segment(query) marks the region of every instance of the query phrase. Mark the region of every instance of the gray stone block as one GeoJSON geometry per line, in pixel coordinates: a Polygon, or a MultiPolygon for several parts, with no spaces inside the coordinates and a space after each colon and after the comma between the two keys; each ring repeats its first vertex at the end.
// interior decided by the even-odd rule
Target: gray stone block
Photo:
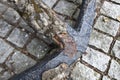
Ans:
{"type": "Polygon", "coordinates": [[[12,55],[13,56],[9,58],[7,62],[6,60],[6,64],[12,71],[13,69],[16,74],[17,74],[31,67],[36,64],[36,61],[35,61],[29,57],[28,57],[22,53],[18,51],[17,51],[12,55]]]}
{"type": "Polygon", "coordinates": [[[90,38],[89,44],[95,46],[100,49],[101,49],[107,53],[109,49],[110,45],[112,42],[113,38],[98,32],[95,30],[93,30],[93,31],[90,38]]]}
{"type": "Polygon", "coordinates": [[[120,41],[117,40],[113,48],[113,50],[112,50],[115,56],[120,59],[120,41]]]}
{"type": "Polygon", "coordinates": [[[91,65],[95,67],[101,71],[103,71],[104,72],[107,68],[110,58],[109,56],[105,55],[105,54],[100,52],[88,47],[86,51],[88,54],[84,55],[83,53],[83,58],[82,59],[91,65]]]}
{"type": "Polygon", "coordinates": [[[1,39],[0,40],[0,63],[3,63],[12,52],[13,50],[13,48],[4,41],[1,39]]]}
{"type": "Polygon", "coordinates": [[[53,5],[58,1],[56,0],[42,0],[45,4],[51,8],[53,7],[53,5]]]}
{"type": "Polygon", "coordinates": [[[35,39],[32,40],[31,43],[28,44],[27,47],[28,52],[33,55],[40,59],[44,57],[47,52],[48,52],[49,48],[44,42],[35,38],[35,39]]]}
{"type": "Polygon", "coordinates": [[[6,71],[1,74],[0,75],[0,80],[7,80],[13,75],[8,71],[6,71]]]}
{"type": "Polygon", "coordinates": [[[25,32],[24,32],[17,28],[15,28],[7,39],[7,40],[16,45],[19,47],[23,47],[29,38],[29,35],[25,32]]]}
{"type": "Polygon", "coordinates": [[[59,13],[69,16],[72,16],[77,7],[75,4],[68,2],[64,0],[60,0],[58,4],[55,6],[54,10],[59,13]]]}
{"type": "Polygon", "coordinates": [[[102,13],[115,19],[118,19],[120,16],[120,5],[113,4],[112,2],[108,2],[106,0],[101,8],[100,12],[101,10],[101,14],[102,13]]]}
{"type": "Polygon", "coordinates": [[[115,21],[103,16],[100,16],[97,21],[94,27],[100,30],[113,36],[115,36],[116,35],[119,28],[120,23],[116,21],[115,21]]]}
{"type": "Polygon", "coordinates": [[[10,8],[8,8],[6,12],[3,14],[3,18],[13,24],[16,24],[20,18],[20,16],[14,9],[10,8]]]}
{"type": "Polygon", "coordinates": [[[100,74],[94,71],[88,67],[84,65],[79,62],[78,61],[73,69],[71,76],[72,80],[99,80],[100,78],[100,74]]]}
{"type": "Polygon", "coordinates": [[[6,22],[2,19],[0,19],[0,35],[1,37],[5,37],[8,32],[12,29],[12,26],[6,22]]]}
{"type": "Polygon", "coordinates": [[[111,78],[115,78],[116,80],[120,80],[120,65],[117,61],[113,60],[112,60],[108,74],[111,78]]]}
{"type": "Polygon", "coordinates": [[[5,5],[0,3],[0,16],[3,12],[4,14],[4,12],[7,8],[7,6],[5,6],[5,5]]]}

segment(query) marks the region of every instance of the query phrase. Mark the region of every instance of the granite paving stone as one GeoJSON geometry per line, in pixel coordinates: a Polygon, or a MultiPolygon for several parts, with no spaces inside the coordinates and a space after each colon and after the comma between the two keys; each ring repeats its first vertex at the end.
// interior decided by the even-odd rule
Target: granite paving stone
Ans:
{"type": "Polygon", "coordinates": [[[0,80],[7,80],[13,75],[8,71],[6,71],[1,74],[0,75],[0,80]]]}
{"type": "Polygon", "coordinates": [[[29,31],[31,33],[35,32],[34,31],[22,18],[19,23],[19,26],[26,30],[27,31],[29,31]]]}
{"type": "Polygon", "coordinates": [[[108,17],[100,16],[97,21],[94,27],[100,30],[113,36],[115,36],[119,28],[120,24],[119,22],[109,19],[108,17]]]}
{"type": "Polygon", "coordinates": [[[100,76],[100,74],[91,69],[83,64],[82,64],[79,62],[78,61],[73,69],[72,74],[71,72],[71,76],[72,80],[99,80],[100,76]]]}
{"type": "Polygon", "coordinates": [[[58,4],[55,6],[54,10],[59,13],[64,14],[62,15],[72,16],[77,7],[75,4],[68,2],[64,0],[60,0],[58,4]]]}
{"type": "Polygon", "coordinates": [[[45,4],[51,8],[53,7],[53,5],[59,0],[42,0],[45,4]]]}
{"type": "Polygon", "coordinates": [[[39,59],[43,58],[50,48],[42,41],[36,38],[34,39],[27,45],[27,49],[29,53],[35,56],[39,59]]]}
{"type": "Polygon", "coordinates": [[[3,12],[4,13],[5,10],[6,12],[7,6],[5,6],[5,5],[0,3],[0,16],[3,12]]]}
{"type": "MultiPolygon", "coordinates": [[[[113,44],[112,53],[116,56],[109,56],[110,53],[108,53],[109,49],[111,46],[110,44],[112,43],[113,39],[116,35],[119,30],[120,26],[120,0],[100,0],[96,0],[97,4],[96,7],[101,9],[100,10],[100,14],[101,13],[104,15],[100,15],[96,21],[95,26],[94,24],[94,29],[91,34],[89,45],[96,46],[97,50],[92,47],[93,48],[88,47],[86,51],[87,54],[83,54],[82,56],[82,60],[86,62],[88,64],[86,64],[79,62],[75,63],[75,65],[70,70],[71,74],[70,74],[65,70],[64,69],[62,73],[61,66],[60,69],[56,68],[63,74],[56,73],[54,73],[59,75],[54,78],[56,79],[57,77],[57,80],[65,78],[65,79],[68,78],[68,74],[72,80],[120,80],[120,65],[119,61],[120,57],[120,40],[117,39],[114,45],[113,44]],[[105,72],[107,69],[109,71],[105,74],[107,75],[101,73],[105,72]],[[106,53],[104,53],[99,50],[102,50],[106,53]],[[99,70],[94,70],[94,68],[96,68],[99,70]],[[115,19],[119,20],[118,21],[114,20],[115,19]],[[113,36],[113,37],[108,36],[110,35],[113,36]],[[112,57],[112,59],[111,63],[110,61],[111,59],[112,57]],[[103,1],[103,5],[102,6],[102,1],[103,1]],[[110,67],[109,65],[109,61],[110,63],[110,67]],[[63,73],[67,72],[67,74],[63,73]],[[114,19],[110,19],[113,18],[115,18],[114,19]],[[104,17],[107,16],[109,17],[104,17]],[[106,33],[108,34],[103,34],[106,33]]],[[[35,38],[30,41],[29,39],[30,35],[28,34],[31,34],[35,32],[28,23],[23,20],[20,16],[17,11],[12,8],[8,8],[7,5],[8,0],[1,0],[0,3],[0,80],[9,80],[7,79],[14,75],[11,71],[15,72],[15,74],[18,74],[22,72],[36,64],[37,62],[30,57],[31,56],[35,58],[40,59],[44,57],[48,52],[51,48],[41,40],[37,38],[34,36],[35,38]],[[8,41],[16,46],[14,47],[18,47],[22,48],[20,50],[25,47],[26,51],[30,53],[31,54],[26,54],[22,52],[17,50],[7,42],[8,41]],[[5,2],[6,4],[1,3],[1,2],[5,2]],[[7,41],[6,42],[6,37],[7,37],[7,41]],[[12,26],[15,25],[17,26],[12,26]],[[29,41],[31,42],[26,42],[29,41]]],[[[74,26],[75,23],[78,17],[80,11],[79,6],[81,5],[82,1],[83,0],[42,0],[45,4],[51,8],[53,8],[54,11],[58,13],[57,16],[63,21],[68,24],[72,26],[74,26]]],[[[43,38],[44,36],[40,34],[38,34],[40,38],[43,38]]],[[[96,11],[96,16],[98,15],[97,13],[98,9],[96,11]]],[[[12,1],[14,0],[10,0],[8,1],[12,1]]],[[[51,74],[51,72],[47,75],[51,74]]],[[[47,79],[49,78],[45,76],[47,79]]]]}
{"type": "Polygon", "coordinates": [[[75,21],[67,19],[66,21],[65,19],[65,23],[69,24],[72,28],[73,27],[75,26],[75,21]]]}
{"type": "Polygon", "coordinates": [[[103,51],[107,53],[109,49],[110,45],[112,42],[113,38],[103,34],[103,33],[98,32],[95,30],[93,30],[91,34],[91,35],[90,39],[89,44],[94,46],[98,48],[103,50],[103,51]]]}
{"type": "Polygon", "coordinates": [[[0,41],[0,63],[3,63],[6,59],[12,52],[14,48],[13,48],[3,40],[1,38],[0,41]]]}
{"type": "Polygon", "coordinates": [[[100,11],[102,11],[100,12],[115,19],[119,19],[120,15],[120,5],[114,4],[111,2],[109,2],[105,1],[100,11]]]}
{"type": "Polygon", "coordinates": [[[2,19],[0,19],[0,35],[1,37],[5,37],[8,32],[12,29],[12,26],[10,25],[2,19]]]}
{"type": "Polygon", "coordinates": [[[8,8],[6,12],[3,14],[3,18],[9,22],[13,24],[16,24],[20,18],[20,15],[12,8],[8,8]]]}
{"type": "Polygon", "coordinates": [[[112,50],[116,57],[120,59],[120,41],[118,40],[117,40],[113,48],[113,50],[112,50]]]}
{"type": "Polygon", "coordinates": [[[111,78],[115,78],[116,80],[120,80],[120,63],[116,62],[118,61],[112,60],[108,74],[111,78]]]}
{"type": "Polygon", "coordinates": [[[17,74],[31,67],[36,64],[36,61],[35,61],[29,57],[19,51],[15,51],[13,55],[10,57],[9,58],[6,62],[6,64],[12,71],[13,69],[16,74],[17,74]]]}
{"type": "Polygon", "coordinates": [[[77,9],[77,10],[73,16],[73,18],[77,20],[80,12],[80,9],[77,9]]]}
{"type": "Polygon", "coordinates": [[[23,47],[29,38],[29,35],[25,32],[17,28],[15,28],[7,39],[7,40],[16,45],[19,47],[23,47]]]}
{"type": "Polygon", "coordinates": [[[106,69],[108,65],[110,58],[110,57],[100,52],[88,47],[86,51],[88,54],[82,56],[84,57],[82,59],[91,65],[95,67],[101,71],[103,71],[103,73],[106,69]]]}

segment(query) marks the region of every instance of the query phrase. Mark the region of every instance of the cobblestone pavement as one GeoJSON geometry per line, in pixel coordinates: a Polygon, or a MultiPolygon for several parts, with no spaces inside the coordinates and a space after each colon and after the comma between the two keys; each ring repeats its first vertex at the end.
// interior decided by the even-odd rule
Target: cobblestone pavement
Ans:
{"type": "MultiPolygon", "coordinates": [[[[95,18],[95,22],[93,26],[93,31],[92,31],[88,47],[85,54],[83,54],[81,58],[77,61],[72,70],[71,75],[71,79],[76,80],[120,80],[120,29],[120,1],[118,0],[96,0],[97,4],[96,14],[95,18]]],[[[7,1],[5,0],[1,0],[0,3],[0,80],[6,80],[10,78],[10,77],[23,71],[36,64],[51,48],[42,40],[39,37],[35,32],[34,29],[30,28],[25,22],[18,14],[15,10],[1,3],[1,1],[7,1]]],[[[81,3],[81,0],[41,0],[44,2],[57,13],[58,17],[62,20],[73,26],[74,25],[79,13],[80,9],[79,7],[81,3]]]]}

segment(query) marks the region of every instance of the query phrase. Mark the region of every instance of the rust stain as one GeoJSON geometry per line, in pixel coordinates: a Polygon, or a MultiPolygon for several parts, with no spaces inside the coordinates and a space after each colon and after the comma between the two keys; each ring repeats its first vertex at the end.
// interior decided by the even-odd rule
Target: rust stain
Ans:
{"type": "Polygon", "coordinates": [[[72,57],[77,53],[77,51],[76,44],[74,40],[71,36],[66,33],[63,33],[58,36],[62,39],[62,40],[64,44],[64,51],[63,51],[67,56],[72,57]]]}

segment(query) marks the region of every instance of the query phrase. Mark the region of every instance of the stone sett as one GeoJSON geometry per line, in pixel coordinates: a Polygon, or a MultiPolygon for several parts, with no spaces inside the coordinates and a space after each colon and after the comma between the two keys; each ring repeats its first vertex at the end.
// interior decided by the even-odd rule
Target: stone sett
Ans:
{"type": "Polygon", "coordinates": [[[26,22],[22,19],[21,19],[19,23],[19,26],[27,31],[30,31],[28,32],[33,33],[35,31],[29,26],[28,26],[26,22]]]}
{"type": "Polygon", "coordinates": [[[65,20],[65,23],[70,25],[72,27],[76,26],[75,25],[75,21],[71,20],[67,19],[69,20],[65,20]]]}
{"type": "Polygon", "coordinates": [[[6,62],[6,64],[11,70],[15,70],[13,71],[17,74],[31,67],[36,64],[36,61],[35,61],[29,57],[28,57],[24,54],[18,51],[17,51],[10,57],[9,58],[6,62]]]}
{"type": "Polygon", "coordinates": [[[116,62],[118,61],[112,60],[108,74],[111,78],[116,78],[114,79],[120,80],[120,63],[116,62]]]}
{"type": "Polygon", "coordinates": [[[0,35],[1,37],[5,37],[8,32],[12,29],[12,26],[10,25],[2,19],[0,19],[0,35]]]}
{"type": "Polygon", "coordinates": [[[10,45],[5,42],[4,40],[0,39],[0,63],[3,63],[10,54],[12,53],[13,49],[10,45]]]}
{"type": "Polygon", "coordinates": [[[100,8],[101,4],[101,1],[100,0],[96,0],[96,7],[99,8],[100,8]]]}
{"type": "Polygon", "coordinates": [[[79,62],[78,61],[73,69],[72,74],[71,72],[71,76],[72,80],[99,80],[100,76],[100,74],[94,71],[88,67],[84,65],[79,62]]]}
{"type": "Polygon", "coordinates": [[[111,80],[109,77],[105,76],[103,76],[102,80],[111,80]]]}
{"type": "Polygon", "coordinates": [[[116,57],[120,59],[120,41],[116,40],[116,42],[112,50],[116,57]]]}
{"type": "Polygon", "coordinates": [[[90,39],[89,44],[95,46],[100,49],[101,49],[105,52],[107,53],[109,49],[110,45],[112,42],[113,38],[98,32],[95,30],[93,30],[91,34],[91,35],[90,39]]]}
{"type": "Polygon", "coordinates": [[[55,6],[54,10],[59,13],[69,16],[72,16],[77,7],[75,4],[68,2],[64,0],[60,0],[58,4],[55,6]]]}
{"type": "Polygon", "coordinates": [[[12,75],[10,72],[6,71],[1,74],[0,75],[0,80],[8,80],[12,75]]]}
{"type": "Polygon", "coordinates": [[[73,16],[73,18],[77,20],[80,12],[80,9],[77,9],[77,10],[73,16]]]}
{"type": "Polygon", "coordinates": [[[113,36],[115,36],[119,28],[120,24],[119,22],[115,21],[103,16],[100,16],[97,21],[94,27],[100,30],[109,34],[113,36]]]}
{"type": "Polygon", "coordinates": [[[100,52],[88,47],[86,51],[88,54],[84,55],[84,53],[82,57],[84,57],[82,59],[91,65],[95,67],[101,71],[103,71],[103,73],[106,69],[108,65],[110,58],[110,57],[100,52]]]}
{"type": "Polygon", "coordinates": [[[35,38],[36,39],[34,39],[27,45],[27,49],[29,53],[35,56],[39,59],[43,58],[47,52],[48,52],[49,48],[44,42],[40,40],[35,38]]]}
{"type": "Polygon", "coordinates": [[[14,9],[10,8],[8,8],[6,12],[3,14],[3,18],[9,22],[13,24],[16,24],[20,18],[20,16],[14,9]]]}
{"type": "Polygon", "coordinates": [[[51,8],[53,7],[53,5],[59,0],[42,0],[45,4],[51,8]]]}
{"type": "Polygon", "coordinates": [[[115,19],[118,19],[119,21],[120,15],[120,5],[112,4],[114,3],[110,2],[105,1],[100,11],[102,11],[100,12],[115,19]]]}
{"type": "Polygon", "coordinates": [[[25,32],[17,28],[15,28],[7,39],[7,40],[16,45],[19,47],[23,47],[29,38],[29,35],[25,32]]]}
{"type": "Polygon", "coordinates": [[[0,16],[7,8],[8,7],[4,5],[0,3],[0,16]]]}

